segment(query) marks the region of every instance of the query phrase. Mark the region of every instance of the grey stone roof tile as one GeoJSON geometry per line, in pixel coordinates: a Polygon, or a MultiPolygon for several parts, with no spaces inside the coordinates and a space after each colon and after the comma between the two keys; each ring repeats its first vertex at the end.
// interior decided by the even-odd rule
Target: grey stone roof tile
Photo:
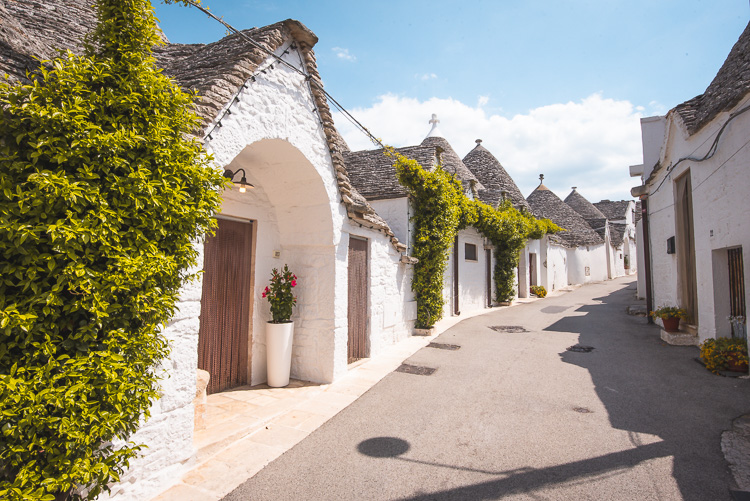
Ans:
{"type": "Polygon", "coordinates": [[[613,247],[618,247],[623,244],[624,240],[625,233],[627,229],[627,225],[623,223],[610,223],[610,241],[613,247]]]}
{"type": "Polygon", "coordinates": [[[732,108],[738,104],[744,96],[750,92],[750,22],[745,29],[733,47],[719,71],[704,93],[677,106],[672,110],[680,115],[690,135],[694,134],[711,121],[721,112],[732,108]]]}
{"type": "MultiPolygon", "coordinates": [[[[34,58],[47,59],[54,57],[59,49],[68,49],[80,54],[83,37],[96,25],[96,15],[89,0],[15,0],[0,3],[0,74],[7,73],[12,81],[25,80],[26,71],[32,71],[39,66],[34,58]]],[[[196,110],[204,127],[211,124],[240,87],[269,56],[263,51],[251,45],[237,33],[210,44],[169,44],[153,49],[157,64],[185,89],[197,91],[196,110]]],[[[396,239],[391,229],[350,182],[343,159],[343,153],[349,150],[335,127],[312,49],[319,39],[300,22],[290,19],[266,27],[247,30],[243,32],[268,51],[273,52],[291,36],[298,44],[310,81],[313,97],[319,113],[335,170],[340,194],[350,218],[367,227],[382,231],[391,238],[395,248],[402,252],[406,247],[396,239]]]]}
{"type": "Polygon", "coordinates": [[[438,153],[439,163],[445,171],[456,176],[462,182],[465,190],[473,183],[476,190],[486,189],[482,184],[466,166],[445,138],[441,137],[429,136],[422,141],[421,146],[427,146],[435,148],[439,148],[438,153]]]}
{"type": "Polygon", "coordinates": [[[627,200],[617,201],[604,200],[592,204],[609,219],[614,221],[626,219],[628,208],[631,202],[627,200]]]}
{"type": "Polygon", "coordinates": [[[463,162],[485,188],[478,193],[479,199],[495,207],[501,202],[503,191],[509,197],[514,207],[531,211],[530,206],[513,180],[498,160],[485,148],[481,144],[481,140],[477,140],[477,146],[464,157],[463,162]]]}
{"type": "Polygon", "coordinates": [[[586,220],[592,219],[596,220],[607,219],[607,216],[604,214],[596,207],[578,192],[574,187],[570,194],[565,198],[564,202],[572,208],[586,220]]]}
{"type": "MultiPolygon", "coordinates": [[[[397,180],[393,159],[385,154],[383,149],[377,149],[343,153],[344,159],[352,184],[367,198],[373,200],[407,197],[408,192],[397,180]]],[[[412,147],[396,148],[396,151],[409,158],[417,161],[425,168],[432,168],[437,163],[435,147],[411,146],[412,147]]]]}
{"type": "Polygon", "coordinates": [[[566,230],[550,236],[550,240],[570,248],[574,247],[603,244],[603,240],[579,214],[564,202],[545,186],[541,183],[527,198],[533,214],[538,218],[547,218],[566,230]]]}

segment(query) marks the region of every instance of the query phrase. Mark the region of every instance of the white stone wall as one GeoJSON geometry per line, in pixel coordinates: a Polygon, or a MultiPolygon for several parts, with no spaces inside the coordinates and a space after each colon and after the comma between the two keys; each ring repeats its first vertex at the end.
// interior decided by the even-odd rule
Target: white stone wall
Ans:
{"type": "Polygon", "coordinates": [[[625,276],[626,274],[624,265],[625,247],[630,244],[624,240],[622,244],[618,247],[614,248],[613,258],[614,262],[614,276],[617,277],[625,276]]]}
{"type": "MultiPolygon", "coordinates": [[[[649,215],[651,239],[650,243],[653,274],[654,306],[683,304],[679,292],[679,275],[677,271],[677,254],[667,255],[666,250],[666,239],[675,235],[674,194],[674,180],[689,169],[692,185],[698,305],[698,332],[701,341],[727,332],[726,321],[728,293],[725,258],[727,248],[742,246],[746,285],[750,277],[750,203],[746,200],[750,189],[750,178],[747,174],[750,152],[747,141],[750,130],[750,114],[743,114],[731,122],[724,132],[713,157],[702,162],[682,161],[668,176],[663,169],[649,186],[649,215]]],[[[747,106],[750,101],[747,97],[733,109],[722,113],[693,136],[688,135],[679,117],[670,114],[665,121],[667,134],[655,129],[650,143],[661,137],[667,137],[661,148],[661,165],[675,165],[679,159],[687,157],[702,157],[707,151],[729,114],[747,106]]],[[[647,129],[644,129],[644,156],[647,148],[647,129]]]]}
{"type": "MultiPolygon", "coordinates": [[[[170,344],[170,357],[162,363],[161,398],[154,402],[150,410],[151,416],[128,441],[146,445],[140,456],[131,461],[129,470],[122,476],[121,482],[113,486],[110,495],[102,495],[99,499],[134,500],[147,499],[172,483],[186,471],[188,462],[193,455],[193,428],[194,412],[192,402],[195,396],[196,383],[198,318],[200,310],[202,280],[200,275],[188,283],[182,290],[176,315],[164,329],[164,333],[170,344]]],[[[197,261],[198,265],[193,272],[203,267],[202,245],[197,245],[200,252],[197,261]]]]}
{"type": "Polygon", "coordinates": [[[549,242],[549,237],[545,237],[542,241],[541,248],[542,259],[540,269],[542,284],[548,292],[568,286],[568,275],[567,252],[566,248],[553,244],[549,242]]]}
{"type": "MultiPolygon", "coordinates": [[[[359,227],[354,223],[350,223],[348,236],[355,236],[367,239],[369,263],[368,275],[369,279],[369,356],[374,359],[387,347],[411,336],[416,318],[416,303],[411,287],[414,266],[400,263],[400,255],[390,243],[390,239],[380,232],[359,227]]],[[[341,301],[337,306],[343,306],[346,320],[346,308],[349,301],[341,301]]],[[[344,361],[346,361],[346,351],[343,351],[344,361]]],[[[345,259],[344,264],[349,267],[345,259]]]]}
{"type": "Polygon", "coordinates": [[[566,251],[567,256],[568,284],[583,284],[593,282],[598,282],[607,280],[607,261],[606,248],[604,244],[599,245],[585,246],[569,249],[566,251]]]}
{"type": "MultiPolygon", "coordinates": [[[[347,218],[340,201],[335,172],[331,162],[327,144],[308,85],[302,76],[281,65],[275,65],[273,70],[257,76],[239,95],[239,102],[232,106],[232,113],[223,119],[221,128],[216,129],[208,146],[218,164],[233,170],[243,168],[256,188],[243,195],[233,191],[222,213],[258,221],[254,269],[255,285],[252,331],[252,385],[265,382],[265,324],[270,318],[269,304],[261,296],[273,268],[287,264],[298,277],[297,304],[292,318],[295,322],[292,373],[293,377],[319,382],[329,382],[342,370],[337,355],[346,343],[346,309],[342,320],[337,300],[346,296],[346,269],[340,265],[342,240],[342,228],[347,218]],[[280,257],[274,257],[274,251],[280,251],[280,257]]],[[[284,58],[299,67],[301,58],[295,49],[284,58]]],[[[277,50],[280,55],[286,49],[286,45],[277,50]]]]}
{"type": "MultiPolygon", "coordinates": [[[[222,215],[256,221],[256,232],[253,277],[254,302],[253,306],[251,380],[254,385],[265,381],[265,323],[270,317],[268,302],[260,297],[273,268],[288,263],[299,278],[298,303],[293,319],[296,323],[292,376],[319,382],[329,382],[346,367],[346,305],[342,318],[337,300],[346,296],[345,252],[342,266],[340,248],[349,242],[342,238],[342,228],[347,218],[338,193],[336,177],[314,102],[304,77],[277,63],[239,93],[238,102],[230,104],[232,113],[222,118],[222,127],[215,129],[206,145],[220,169],[245,169],[247,180],[257,187],[242,195],[232,188],[226,191],[222,215]],[[281,253],[279,258],[272,257],[275,250],[281,253]],[[342,342],[344,360],[341,364],[342,342]]],[[[183,463],[192,456],[193,405],[196,381],[197,353],[201,290],[198,282],[186,288],[179,306],[180,312],[164,331],[172,344],[172,355],[164,365],[170,376],[163,383],[163,398],[154,404],[151,418],[132,439],[146,445],[142,458],[135,461],[121,483],[112,489],[116,500],[144,500],[166,488],[178,478],[183,463]]],[[[297,66],[301,66],[299,53],[291,49],[284,59],[297,66]]],[[[288,42],[276,52],[280,55],[290,46],[288,42]]],[[[260,68],[274,61],[270,57],[260,68]]]]}
{"type": "Polygon", "coordinates": [[[541,275],[542,271],[546,271],[542,264],[541,253],[542,240],[530,240],[522,252],[520,263],[521,274],[518,278],[519,284],[518,296],[522,298],[530,297],[530,285],[543,285],[541,275]],[[534,260],[533,266],[534,272],[534,278],[530,276],[531,259],[534,260]]]}
{"type": "Polygon", "coordinates": [[[411,208],[406,197],[378,200],[370,200],[370,204],[381,217],[386,221],[396,237],[411,249],[411,233],[413,226],[409,220],[411,208]]]}
{"type": "Polygon", "coordinates": [[[469,228],[459,231],[459,305],[461,313],[467,313],[486,308],[487,303],[486,268],[487,263],[484,246],[484,240],[481,234],[474,228],[469,228]],[[475,245],[477,250],[477,261],[466,260],[465,248],[466,243],[475,245]]]}
{"type": "MultiPolygon", "coordinates": [[[[458,246],[459,254],[457,258],[459,266],[459,312],[464,313],[486,308],[487,296],[485,272],[486,260],[484,246],[484,240],[481,234],[474,228],[467,228],[458,232],[458,246]],[[477,261],[466,261],[465,256],[465,243],[477,245],[477,261]]],[[[454,258],[452,245],[445,269],[443,284],[443,296],[444,300],[443,317],[452,316],[454,311],[453,279],[454,275],[454,258]]],[[[494,255],[491,263],[494,267],[494,255]]]]}

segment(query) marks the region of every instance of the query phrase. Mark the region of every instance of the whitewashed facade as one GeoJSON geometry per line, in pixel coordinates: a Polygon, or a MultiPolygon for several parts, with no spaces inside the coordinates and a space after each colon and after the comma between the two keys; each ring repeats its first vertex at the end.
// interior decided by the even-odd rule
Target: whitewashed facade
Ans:
{"type": "MultiPolygon", "coordinates": [[[[705,93],[676,107],[665,116],[641,119],[644,164],[631,167],[631,175],[640,177],[643,184],[632,190],[633,195],[641,198],[646,208],[638,232],[648,231],[649,238],[638,251],[639,256],[650,256],[649,261],[641,264],[641,270],[648,266],[652,291],[651,306],[675,305],[687,309],[699,342],[709,338],[731,336],[731,328],[727,316],[747,311],[747,297],[738,293],[737,285],[747,283],[750,273],[746,263],[743,272],[731,271],[730,261],[747,263],[750,256],[750,178],[747,174],[750,152],[747,139],[750,134],[750,86],[746,54],[750,45],[750,30],[746,29],[705,93]]],[[[639,284],[639,294],[645,296],[646,276],[639,284]]]]}
{"type": "MultiPolygon", "coordinates": [[[[302,25],[283,23],[273,29],[283,38],[264,60],[255,62],[256,70],[237,86],[237,91],[208,123],[205,144],[220,170],[243,171],[253,188],[240,194],[237,184],[227,189],[218,219],[252,224],[252,240],[250,282],[250,323],[247,344],[247,384],[257,385],[266,382],[266,349],[265,326],[270,317],[269,302],[261,296],[274,268],[282,268],[286,263],[298,277],[297,302],[292,318],[295,323],[291,371],[294,378],[327,384],[347,373],[349,242],[354,237],[366,242],[367,255],[366,328],[366,357],[375,357],[385,348],[411,335],[417,308],[411,290],[412,265],[404,257],[406,248],[360,197],[358,219],[350,216],[356,191],[342,186],[343,165],[336,163],[337,148],[328,110],[304,75],[315,70],[303,48],[312,46],[316,39],[302,25]]],[[[164,365],[168,377],[163,381],[162,398],[154,403],[153,417],[130,439],[147,446],[142,456],[134,461],[122,482],[112,488],[112,499],[123,500],[147,499],[178,479],[193,457],[194,400],[196,393],[202,286],[200,278],[184,289],[177,316],[165,330],[173,351],[164,365]]]]}

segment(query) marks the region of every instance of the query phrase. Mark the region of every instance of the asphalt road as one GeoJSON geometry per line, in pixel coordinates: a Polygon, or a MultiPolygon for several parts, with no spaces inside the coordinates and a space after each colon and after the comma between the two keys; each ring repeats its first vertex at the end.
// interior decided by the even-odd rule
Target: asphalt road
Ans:
{"type": "Polygon", "coordinates": [[[735,417],[750,412],[750,381],[713,375],[695,361],[698,348],[669,346],[659,341],[659,328],[647,324],[645,318],[626,315],[626,306],[635,302],[634,279],[621,279],[587,286],[561,295],[467,319],[438,337],[435,342],[461,346],[455,351],[425,347],[406,362],[438,369],[430,376],[393,372],[325,425],[227,496],[226,500],[473,500],[496,499],[550,500],[730,500],[731,477],[720,448],[720,436],[735,417]],[[576,343],[595,348],[587,354],[565,350],[576,343]]]}

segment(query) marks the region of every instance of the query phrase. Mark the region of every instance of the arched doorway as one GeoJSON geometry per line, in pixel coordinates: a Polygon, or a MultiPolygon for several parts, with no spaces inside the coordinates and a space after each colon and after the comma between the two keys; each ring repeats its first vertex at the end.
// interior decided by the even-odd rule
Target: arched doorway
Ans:
{"type": "MultiPolygon", "coordinates": [[[[265,345],[265,323],[269,319],[267,302],[261,295],[273,268],[282,268],[286,263],[298,277],[297,300],[292,368],[292,377],[323,382],[332,371],[336,312],[334,308],[337,234],[334,230],[334,211],[338,209],[338,193],[330,164],[321,161],[313,162],[287,140],[265,139],[248,145],[225,167],[233,171],[244,169],[247,180],[256,187],[242,194],[232,187],[225,191],[221,217],[243,222],[252,228],[246,265],[224,267],[223,273],[244,277],[249,293],[226,294],[226,300],[243,303],[232,308],[238,312],[246,311],[246,320],[234,320],[247,326],[243,344],[215,343],[211,357],[226,357],[226,350],[244,350],[244,355],[238,359],[246,360],[246,382],[252,384],[264,382],[266,378],[265,345]]],[[[202,312],[199,345],[210,336],[208,328],[213,322],[202,312]]],[[[227,306],[214,314],[227,314],[231,308],[227,306]]],[[[221,337],[225,333],[213,333],[221,337]]],[[[210,276],[203,279],[208,283],[210,276]]],[[[210,376],[222,377],[217,373],[210,376]]]]}

